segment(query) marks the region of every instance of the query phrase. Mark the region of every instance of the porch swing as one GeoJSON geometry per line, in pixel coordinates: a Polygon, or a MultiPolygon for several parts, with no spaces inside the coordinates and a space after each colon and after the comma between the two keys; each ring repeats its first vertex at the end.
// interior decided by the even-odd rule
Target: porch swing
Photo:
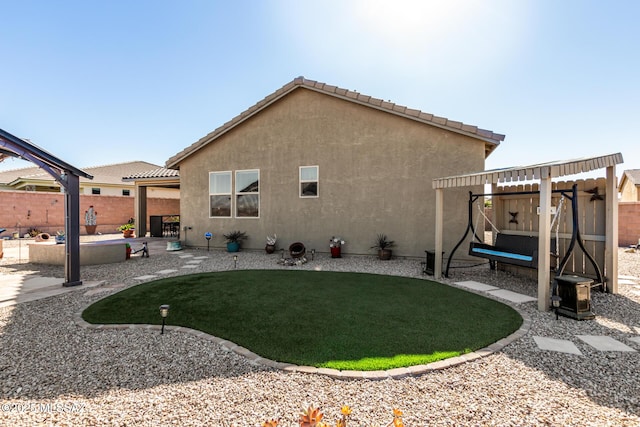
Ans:
{"type": "MultiPolygon", "coordinates": [[[[472,239],[469,246],[469,255],[489,260],[490,269],[494,269],[497,262],[537,269],[538,263],[538,236],[513,235],[500,232],[479,207],[480,213],[490,224],[497,233],[495,243],[491,245],[484,243],[477,233],[477,225],[475,228],[472,221],[473,204],[481,197],[489,196],[494,194],[474,194],[469,191],[468,212],[468,221],[465,233],[449,255],[445,272],[445,277],[449,277],[449,271],[454,254],[465,240],[471,231],[472,239]]],[[[577,242],[581,249],[592,265],[596,273],[596,277],[592,286],[601,286],[604,291],[606,287],[600,268],[584,246],[579,227],[577,195],[577,186],[575,183],[570,190],[553,190],[552,192],[561,194],[560,204],[555,214],[552,225],[558,220],[561,210],[560,208],[566,197],[572,201],[572,235],[570,244],[559,266],[555,268],[556,278],[562,275],[577,242]]],[[[557,252],[558,229],[557,227],[555,239],[551,239],[551,251],[554,258],[560,257],[557,252]]],[[[524,191],[522,192],[510,192],[500,193],[501,196],[514,195],[539,194],[539,191],[524,191]]]]}

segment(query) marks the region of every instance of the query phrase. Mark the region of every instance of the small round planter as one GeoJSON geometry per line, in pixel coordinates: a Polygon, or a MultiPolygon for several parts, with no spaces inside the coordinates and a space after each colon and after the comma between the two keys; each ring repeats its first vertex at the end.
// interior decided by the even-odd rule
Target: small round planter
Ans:
{"type": "Polygon", "coordinates": [[[239,252],[240,248],[240,244],[237,242],[228,242],[227,245],[227,251],[230,252],[239,252]]]}
{"type": "Polygon", "coordinates": [[[275,245],[271,245],[267,244],[265,247],[265,252],[268,254],[272,254],[274,253],[276,249],[275,245]]]}
{"type": "Polygon", "coordinates": [[[126,238],[132,238],[134,235],[134,231],[136,230],[130,229],[128,230],[123,230],[123,237],[126,238]]]}
{"type": "Polygon", "coordinates": [[[390,260],[392,256],[392,250],[388,249],[382,249],[378,251],[378,256],[380,260],[390,260]]]}
{"type": "Polygon", "coordinates": [[[56,244],[64,244],[65,242],[65,236],[57,236],[59,235],[55,236],[55,240],[56,244]]]}
{"type": "Polygon", "coordinates": [[[96,233],[97,225],[85,225],[86,233],[89,235],[93,235],[96,233]]]}

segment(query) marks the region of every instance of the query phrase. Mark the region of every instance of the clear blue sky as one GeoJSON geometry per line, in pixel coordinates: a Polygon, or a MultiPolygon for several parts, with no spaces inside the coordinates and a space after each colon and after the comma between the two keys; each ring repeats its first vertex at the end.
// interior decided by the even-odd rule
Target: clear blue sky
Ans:
{"type": "MultiPolygon", "coordinates": [[[[640,1],[539,0],[480,0],[404,1],[400,0],[262,1],[26,1],[0,0],[2,19],[0,26],[0,128],[27,139],[79,168],[140,159],[159,164],[299,75],[505,134],[506,140],[487,160],[487,169],[622,152],[626,162],[617,170],[640,168],[640,145],[636,131],[640,118],[640,1]]],[[[0,164],[0,170],[32,165],[8,159],[0,164]]]]}

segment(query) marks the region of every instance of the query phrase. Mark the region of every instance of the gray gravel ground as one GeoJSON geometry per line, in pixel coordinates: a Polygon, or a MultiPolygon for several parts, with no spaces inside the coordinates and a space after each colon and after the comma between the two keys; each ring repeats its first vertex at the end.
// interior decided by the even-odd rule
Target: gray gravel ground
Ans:
{"type": "MultiPolygon", "coordinates": [[[[155,330],[89,330],[76,325],[73,314],[110,293],[141,282],[132,278],[166,269],[177,269],[177,275],[233,268],[232,256],[222,251],[185,250],[177,253],[153,250],[149,259],[135,257],[125,263],[82,267],[82,280],[105,280],[101,288],[75,290],[62,295],[0,309],[0,425],[15,426],[51,425],[176,426],[258,426],[267,418],[281,418],[281,425],[294,426],[304,403],[319,405],[325,413],[325,420],[335,425],[342,404],[352,406],[351,426],[386,425],[392,418],[392,407],[402,409],[405,426],[534,426],[640,426],[640,352],[599,352],[577,339],[576,335],[608,335],[640,351],[640,343],[627,340],[640,335],[640,286],[620,285],[619,295],[593,293],[592,300],[597,319],[580,322],[537,311],[535,302],[519,305],[534,321],[528,334],[491,356],[422,376],[375,381],[334,379],[325,376],[285,372],[250,364],[248,360],[207,340],[177,331],[161,335],[155,330]],[[532,336],[573,340],[583,356],[538,350],[532,336]],[[181,268],[197,256],[208,256],[192,269],[181,268]]],[[[348,256],[336,260],[319,253],[307,265],[287,268],[371,272],[419,277],[419,260],[379,261],[373,257],[348,256]]],[[[535,296],[535,282],[503,273],[491,273],[484,267],[453,271],[451,281],[475,280],[535,296]]],[[[6,258],[0,262],[0,273],[9,274],[26,270],[45,276],[64,277],[62,267],[21,264],[6,258]]],[[[238,268],[283,268],[275,263],[280,256],[248,251],[239,253],[238,268]]],[[[621,251],[619,275],[640,276],[640,254],[621,251]]]]}

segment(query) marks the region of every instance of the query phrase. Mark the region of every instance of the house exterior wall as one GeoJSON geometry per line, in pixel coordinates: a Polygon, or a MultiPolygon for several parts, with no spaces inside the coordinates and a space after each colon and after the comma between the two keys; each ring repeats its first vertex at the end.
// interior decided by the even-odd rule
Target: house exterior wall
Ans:
{"type": "MultiPolygon", "coordinates": [[[[206,246],[205,231],[213,232],[212,246],[224,247],[223,234],[236,229],[247,232],[249,238],[242,247],[254,249],[265,248],[265,235],[278,234],[278,247],[287,249],[292,242],[301,241],[309,249],[328,253],[330,237],[339,236],[347,241],[342,253],[370,254],[377,233],[383,233],[396,242],[393,255],[424,257],[424,249],[434,249],[435,193],[432,187],[432,178],[484,170],[485,142],[302,88],[294,91],[185,159],[180,164],[181,194],[181,226],[192,227],[184,242],[189,246],[206,246]],[[260,169],[260,218],[209,218],[209,172],[247,170],[260,169]],[[319,198],[299,198],[299,166],[319,166],[319,198]]],[[[444,231],[451,246],[464,231],[467,219],[466,205],[469,191],[481,189],[466,188],[447,192],[444,231]]]]}
{"type": "MultiPolygon", "coordinates": [[[[117,186],[95,183],[97,184],[81,186],[80,193],[86,195],[92,195],[92,189],[96,188],[100,189],[100,196],[123,196],[123,191],[124,190],[129,190],[129,196],[124,196],[125,197],[134,197],[135,191],[135,185],[117,186]]],[[[180,189],[152,187],[148,187],[148,197],[155,198],[166,198],[179,199],[180,195],[180,189]]]]}
{"type": "MultiPolygon", "coordinates": [[[[17,230],[22,236],[32,227],[51,234],[59,230],[64,230],[64,194],[60,193],[28,192],[22,191],[6,191],[0,193],[0,228],[8,229],[1,237],[8,236],[17,230]]],[[[81,234],[85,234],[84,219],[84,212],[92,205],[98,214],[97,221],[97,231],[104,234],[117,233],[116,228],[134,216],[134,197],[111,196],[97,195],[80,195],[80,212],[81,234]]],[[[148,198],[147,203],[147,214],[151,215],[180,214],[179,199],[148,198]]]]}
{"type": "Polygon", "coordinates": [[[631,182],[627,179],[623,184],[620,194],[621,194],[621,202],[636,202],[640,201],[640,193],[638,190],[638,186],[631,182]]]}

